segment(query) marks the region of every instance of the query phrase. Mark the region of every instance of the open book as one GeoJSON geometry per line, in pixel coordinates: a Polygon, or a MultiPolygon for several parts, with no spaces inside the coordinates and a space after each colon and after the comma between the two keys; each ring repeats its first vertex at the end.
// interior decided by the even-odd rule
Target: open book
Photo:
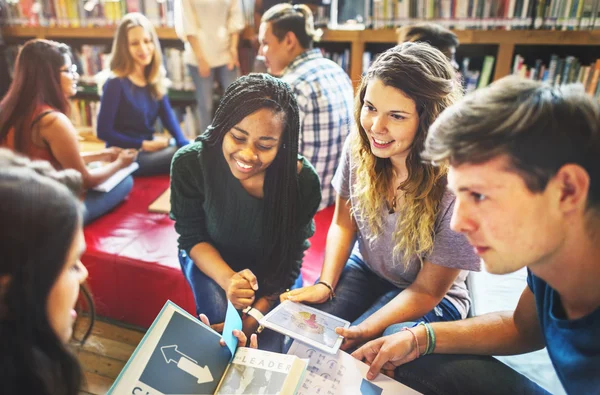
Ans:
{"type": "Polygon", "coordinates": [[[272,394],[295,395],[306,372],[307,361],[292,355],[285,355],[247,348],[238,348],[233,357],[229,347],[219,345],[222,336],[168,300],[107,394],[117,395],[126,394],[232,394],[272,394]]]}
{"type": "Polygon", "coordinates": [[[288,355],[293,355],[308,360],[308,372],[305,376],[298,391],[297,395],[311,395],[315,394],[326,395],[415,395],[421,394],[381,373],[375,379],[370,381],[366,379],[369,366],[341,350],[334,355],[320,351],[314,347],[295,340],[288,351],[288,355]]]}
{"type": "Polygon", "coordinates": [[[102,183],[92,188],[93,190],[101,192],[110,192],[111,190],[128,176],[139,168],[139,164],[137,162],[133,162],[127,167],[119,170],[106,180],[102,183]]]}

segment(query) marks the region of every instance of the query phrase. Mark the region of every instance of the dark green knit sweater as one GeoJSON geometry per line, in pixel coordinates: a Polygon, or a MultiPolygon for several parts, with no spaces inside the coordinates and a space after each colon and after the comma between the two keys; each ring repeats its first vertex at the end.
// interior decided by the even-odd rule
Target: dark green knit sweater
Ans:
{"type": "MultiPolygon", "coordinates": [[[[220,147],[209,147],[200,142],[196,142],[181,148],[174,156],[171,172],[171,218],[175,220],[175,228],[179,235],[179,247],[188,253],[198,243],[207,242],[217,249],[226,263],[236,272],[247,268],[257,275],[260,284],[262,271],[260,265],[263,235],[264,200],[250,196],[231,172],[220,147]]],[[[282,288],[289,288],[299,275],[304,252],[310,245],[307,239],[313,235],[315,228],[313,218],[321,199],[320,183],[314,168],[306,159],[299,157],[303,166],[299,176],[297,223],[299,227],[298,238],[294,255],[296,264],[287,284],[282,284],[282,288]]]]}

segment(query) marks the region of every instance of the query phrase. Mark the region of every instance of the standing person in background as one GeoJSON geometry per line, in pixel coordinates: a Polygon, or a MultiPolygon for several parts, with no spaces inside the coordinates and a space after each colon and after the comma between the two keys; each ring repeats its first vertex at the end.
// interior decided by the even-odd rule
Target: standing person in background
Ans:
{"type": "MultiPolygon", "coordinates": [[[[81,154],[79,150],[78,134],[67,115],[70,109],[68,100],[77,93],[78,72],[72,63],[70,50],[67,45],[52,41],[38,39],[27,42],[21,50],[15,65],[14,79],[8,92],[0,104],[0,145],[25,155],[32,159],[48,160],[57,169],[71,168],[81,172],[84,188],[89,189],[101,184],[121,169],[130,165],[137,155],[136,150],[124,150],[113,148],[97,152],[81,154]],[[88,169],[85,165],[93,161],[109,162],[100,168],[88,169]]],[[[91,190],[86,191],[84,202],[84,224],[89,223],[112,209],[128,195],[133,185],[133,178],[128,176],[110,191],[105,193],[91,190]]]]}
{"type": "Polygon", "coordinates": [[[350,79],[341,67],[332,61],[323,57],[320,50],[312,47],[314,38],[317,34],[314,29],[312,11],[305,5],[292,5],[283,3],[275,6],[266,11],[262,18],[259,32],[260,54],[264,56],[269,73],[280,77],[291,86],[297,99],[300,112],[300,129],[299,152],[308,159],[315,168],[320,179],[322,192],[322,201],[319,209],[332,205],[335,201],[335,193],[331,182],[340,158],[344,141],[349,132],[352,122],[353,88],[350,79]]]}
{"type": "Polygon", "coordinates": [[[123,18],[116,32],[111,54],[110,69],[112,76],[104,84],[98,120],[98,137],[106,142],[108,146],[139,149],[138,162],[140,166],[135,175],[169,174],[171,160],[178,147],[188,144],[172,109],[167,94],[167,83],[162,62],[162,52],[155,29],[144,15],[137,13],[129,13],[123,18]],[[165,136],[154,137],[155,123],[158,118],[174,138],[175,144],[171,144],[171,139],[165,136]]]}
{"type": "Polygon", "coordinates": [[[398,37],[398,43],[409,42],[425,42],[440,50],[448,59],[456,71],[460,69],[455,57],[457,48],[459,45],[458,37],[451,31],[439,25],[432,23],[424,22],[412,25],[408,25],[397,29],[398,37]]]}
{"type": "Polygon", "coordinates": [[[175,24],[178,35],[185,44],[184,60],[192,77],[196,90],[196,95],[199,124],[198,134],[202,134],[211,123],[213,108],[213,87],[216,79],[224,91],[239,75],[239,63],[238,50],[239,34],[245,25],[244,19],[240,8],[239,0],[175,0],[175,24]]]}

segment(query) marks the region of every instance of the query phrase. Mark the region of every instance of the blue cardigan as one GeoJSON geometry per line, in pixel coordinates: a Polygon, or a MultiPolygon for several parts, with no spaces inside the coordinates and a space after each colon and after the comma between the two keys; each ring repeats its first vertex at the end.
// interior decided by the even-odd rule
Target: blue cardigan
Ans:
{"type": "Polygon", "coordinates": [[[98,118],[97,129],[98,137],[106,142],[107,146],[140,149],[144,140],[153,140],[154,124],[159,116],[163,125],[175,139],[179,147],[188,144],[188,140],[184,136],[172,109],[167,94],[160,101],[153,98],[148,87],[140,87],[132,83],[129,78],[111,78],[107,80],[104,86],[98,118]]]}

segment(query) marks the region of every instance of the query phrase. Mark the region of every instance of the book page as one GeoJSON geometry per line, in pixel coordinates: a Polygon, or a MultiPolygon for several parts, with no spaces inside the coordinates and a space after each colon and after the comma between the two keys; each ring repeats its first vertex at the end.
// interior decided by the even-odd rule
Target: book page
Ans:
{"type": "Polygon", "coordinates": [[[298,341],[294,341],[287,354],[309,359],[308,370],[310,374],[306,375],[297,395],[359,395],[363,394],[374,395],[386,394],[391,395],[411,395],[420,393],[382,374],[378,375],[376,379],[371,381],[365,380],[369,366],[341,350],[335,355],[327,354],[298,341]]]}
{"type": "Polygon", "coordinates": [[[293,369],[294,363],[297,359],[295,356],[275,353],[247,348],[238,348],[234,357],[216,394],[238,395],[245,394],[265,394],[274,395],[282,393],[286,379],[293,369]]]}
{"type": "Polygon", "coordinates": [[[231,357],[230,349],[220,345],[220,335],[171,302],[167,303],[140,343],[108,393],[117,395],[126,394],[150,394],[154,395],[169,394],[210,394],[214,393],[231,357]]]}
{"type": "Polygon", "coordinates": [[[129,175],[139,168],[139,164],[136,162],[132,162],[128,167],[120,169],[110,177],[102,183],[92,188],[93,190],[101,192],[109,192],[129,175]]]}

